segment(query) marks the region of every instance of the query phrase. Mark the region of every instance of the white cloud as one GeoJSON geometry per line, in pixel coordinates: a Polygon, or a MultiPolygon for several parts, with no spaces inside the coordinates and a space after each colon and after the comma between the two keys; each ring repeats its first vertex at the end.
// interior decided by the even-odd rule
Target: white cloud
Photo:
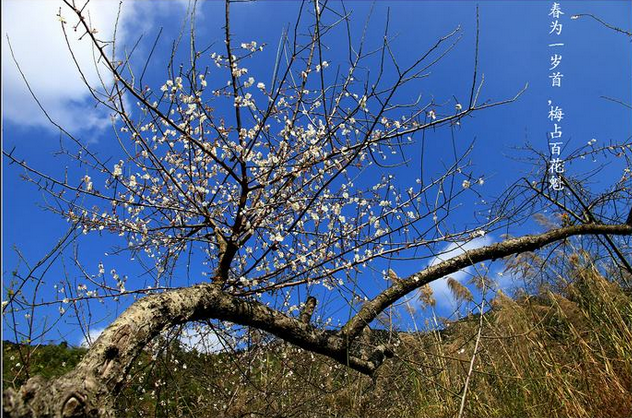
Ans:
{"type": "MultiPolygon", "coordinates": [[[[488,235],[466,242],[450,243],[437,255],[431,259],[428,266],[434,266],[441,262],[462,254],[467,251],[489,245],[493,244],[493,239],[488,235]]],[[[433,291],[435,299],[439,308],[456,308],[456,302],[447,284],[447,277],[444,277],[429,284],[433,291]]],[[[462,283],[472,277],[475,272],[473,267],[468,267],[448,275],[462,283]]]]}
{"type": "MultiPolygon", "coordinates": [[[[79,130],[96,129],[110,126],[110,113],[103,107],[96,108],[69,51],[58,16],[60,11],[67,22],[65,26],[71,48],[88,84],[101,90],[103,81],[107,87],[113,80],[99,63],[100,75],[93,61],[96,53],[87,35],[78,40],[84,33],[79,29],[76,33],[73,28],[77,22],[73,12],[59,0],[2,0],[2,10],[3,46],[2,50],[3,102],[3,117],[23,127],[42,127],[54,129],[30,94],[12,58],[7,37],[10,41],[16,60],[35,94],[54,121],[71,132],[79,130]]],[[[150,29],[159,15],[174,14],[172,7],[177,7],[180,13],[176,16],[182,16],[188,2],[182,0],[171,3],[130,1],[123,2],[116,34],[117,45],[121,51],[122,46],[134,42],[139,35],[150,29]]],[[[109,41],[113,39],[119,8],[119,0],[92,0],[85,9],[93,28],[98,30],[97,36],[100,40],[109,41]]]]}
{"type": "Polygon", "coordinates": [[[207,327],[196,326],[192,328],[188,327],[183,330],[179,338],[185,350],[190,350],[194,349],[201,353],[216,353],[224,350],[224,346],[215,332],[207,327]]]}
{"type": "Polygon", "coordinates": [[[94,328],[89,330],[88,334],[84,336],[80,343],[80,346],[86,348],[91,347],[104,330],[106,328],[94,328]]]}
{"type": "MultiPolygon", "coordinates": [[[[9,41],[19,65],[33,91],[54,121],[71,130],[103,127],[109,123],[108,116],[104,110],[96,109],[89,105],[89,93],[75,65],[65,42],[59,19],[56,15],[61,12],[68,22],[65,26],[71,46],[89,84],[99,86],[98,74],[93,63],[93,52],[87,35],[82,42],[77,40],[82,33],[72,30],[76,20],[71,17],[72,12],[61,1],[23,0],[3,1],[2,21],[4,44],[2,49],[4,92],[4,117],[22,126],[41,126],[53,128],[32,98],[11,56],[9,41]]],[[[88,6],[91,22],[99,30],[98,37],[111,40],[117,13],[117,3],[108,1],[93,2],[88,6]]],[[[106,77],[104,81],[109,84],[112,80],[106,77]]],[[[127,18],[128,13],[124,11],[122,17],[127,18]]]]}
{"type": "MultiPolygon", "coordinates": [[[[179,338],[185,350],[190,350],[194,349],[201,353],[216,353],[224,350],[224,346],[215,332],[209,328],[198,325],[193,327],[188,327],[182,330],[179,338]]],[[[88,348],[92,346],[105,329],[106,328],[93,328],[89,330],[88,335],[84,335],[79,344],[81,347],[88,348]]]]}

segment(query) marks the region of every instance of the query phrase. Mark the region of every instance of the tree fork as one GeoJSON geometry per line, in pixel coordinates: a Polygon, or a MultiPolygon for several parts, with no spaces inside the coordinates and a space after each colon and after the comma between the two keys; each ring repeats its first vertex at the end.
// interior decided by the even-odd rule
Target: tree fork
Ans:
{"type": "Polygon", "coordinates": [[[3,412],[8,417],[22,418],[33,417],[112,417],[115,413],[115,398],[120,392],[134,361],[149,342],[163,331],[177,325],[199,320],[216,319],[253,327],[269,332],[286,341],[312,352],[324,355],[372,377],[386,357],[392,356],[392,349],[382,344],[365,355],[353,356],[350,350],[372,320],[395,301],[425,284],[474,264],[541,248],[549,244],[575,235],[590,234],[632,235],[632,225],[585,224],[557,229],[542,234],[525,236],[469,251],[430,267],[399,281],[365,304],[355,316],[339,331],[318,329],[308,322],[317,300],[308,299],[304,310],[298,318],[290,317],[259,302],[240,298],[223,292],[220,283],[207,283],[148,296],[135,302],[104,331],[74,370],[59,378],[48,381],[39,376],[31,378],[17,391],[8,388],[3,394],[3,412]]]}
{"type": "Polygon", "coordinates": [[[284,340],[310,351],[325,355],[369,376],[378,368],[385,356],[378,353],[371,353],[370,360],[347,355],[347,346],[342,338],[332,331],[320,330],[298,319],[287,316],[256,301],[245,300],[223,292],[219,283],[208,283],[148,296],[134,303],[104,331],[74,370],[66,375],[48,382],[40,377],[31,378],[18,392],[8,389],[4,392],[4,413],[10,417],[112,417],[114,412],[114,399],[121,389],[124,381],[134,361],[148,343],[162,331],[177,325],[193,321],[214,318],[254,327],[271,333],[284,340]]]}

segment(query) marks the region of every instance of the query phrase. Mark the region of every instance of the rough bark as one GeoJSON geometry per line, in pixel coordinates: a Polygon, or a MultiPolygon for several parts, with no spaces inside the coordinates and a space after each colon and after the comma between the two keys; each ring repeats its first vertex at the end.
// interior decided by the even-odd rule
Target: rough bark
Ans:
{"type": "Polygon", "coordinates": [[[287,341],[310,351],[325,355],[366,374],[372,374],[389,352],[384,346],[377,347],[366,359],[348,355],[347,341],[335,332],[318,329],[306,322],[287,316],[256,301],[246,300],[224,293],[219,284],[209,283],[171,291],[158,295],[148,296],[136,302],[104,331],[73,372],[49,383],[40,378],[30,379],[18,392],[8,389],[4,394],[4,413],[11,417],[111,417],[113,413],[114,399],[119,392],[134,360],[148,343],[162,331],[179,324],[197,320],[215,318],[268,331],[287,341]]]}
{"type": "Polygon", "coordinates": [[[31,379],[17,391],[9,389],[3,393],[3,410],[6,417],[112,417],[115,413],[114,404],[133,362],[149,342],[161,332],[171,327],[188,322],[213,318],[253,327],[269,332],[284,340],[310,351],[324,355],[370,376],[392,352],[386,343],[367,349],[357,350],[357,341],[361,340],[369,323],[395,301],[425,284],[474,264],[540,248],[548,244],[574,235],[593,234],[632,235],[632,226],[590,224],[563,228],[537,235],[529,235],[473,250],[430,267],[397,282],[361,308],[340,331],[320,330],[309,323],[316,301],[307,301],[305,310],[299,318],[290,317],[257,301],[240,298],[223,292],[219,283],[202,284],[146,297],[136,302],[105,330],[74,370],[66,375],[48,382],[39,376],[31,379]]]}

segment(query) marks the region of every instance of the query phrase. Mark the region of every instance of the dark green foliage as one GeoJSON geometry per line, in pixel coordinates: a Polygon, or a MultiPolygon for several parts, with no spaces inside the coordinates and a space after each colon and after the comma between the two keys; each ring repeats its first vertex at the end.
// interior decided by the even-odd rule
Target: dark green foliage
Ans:
{"type": "Polygon", "coordinates": [[[35,346],[15,344],[4,340],[3,345],[3,383],[4,387],[19,387],[30,377],[34,375],[41,375],[47,379],[59,376],[71,371],[80,360],[86,351],[86,348],[74,348],[69,346],[64,342],[58,345],[43,345],[35,346]]]}

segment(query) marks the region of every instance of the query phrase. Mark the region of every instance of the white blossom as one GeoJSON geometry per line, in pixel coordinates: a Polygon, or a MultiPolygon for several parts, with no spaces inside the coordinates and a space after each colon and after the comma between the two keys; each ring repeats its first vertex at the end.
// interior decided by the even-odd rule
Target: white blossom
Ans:
{"type": "Polygon", "coordinates": [[[114,177],[118,177],[122,175],[122,170],[123,162],[122,160],[118,162],[120,163],[114,165],[114,169],[112,173],[112,174],[114,177]]]}
{"type": "Polygon", "coordinates": [[[93,187],[93,184],[90,176],[86,175],[85,175],[83,179],[85,191],[92,191],[93,187]]]}

